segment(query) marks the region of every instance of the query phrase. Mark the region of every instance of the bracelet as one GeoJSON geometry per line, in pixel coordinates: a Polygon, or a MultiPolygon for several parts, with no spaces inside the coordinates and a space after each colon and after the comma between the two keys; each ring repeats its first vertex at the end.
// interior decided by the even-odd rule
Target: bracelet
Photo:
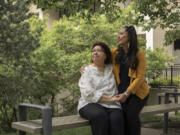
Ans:
{"type": "Polygon", "coordinates": [[[129,95],[125,90],[124,95],[127,97],[129,97],[129,95]]]}

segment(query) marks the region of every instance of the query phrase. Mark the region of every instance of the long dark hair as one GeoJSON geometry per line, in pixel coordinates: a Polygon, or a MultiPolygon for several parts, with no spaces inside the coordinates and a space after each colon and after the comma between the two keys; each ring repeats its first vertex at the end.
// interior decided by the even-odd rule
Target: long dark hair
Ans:
{"type": "MultiPolygon", "coordinates": [[[[126,31],[128,34],[129,47],[127,53],[127,57],[126,55],[128,65],[129,67],[135,70],[137,68],[138,64],[138,60],[136,56],[138,49],[138,44],[136,31],[134,27],[135,26],[126,26],[124,27],[126,31]]],[[[125,52],[122,46],[119,45],[118,48],[118,53],[115,59],[116,60],[116,64],[120,64],[125,57],[125,52]]]]}

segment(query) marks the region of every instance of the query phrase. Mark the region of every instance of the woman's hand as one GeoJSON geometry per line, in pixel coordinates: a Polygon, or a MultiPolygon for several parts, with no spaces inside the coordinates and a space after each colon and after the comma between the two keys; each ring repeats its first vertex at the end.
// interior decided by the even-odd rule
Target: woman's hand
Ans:
{"type": "Polygon", "coordinates": [[[87,65],[83,65],[81,68],[80,72],[82,75],[85,69],[85,67],[86,67],[90,64],[85,64],[87,65]]]}
{"type": "Polygon", "coordinates": [[[124,93],[120,94],[119,95],[119,101],[122,103],[126,102],[127,98],[131,95],[131,91],[129,90],[125,91],[124,93]]]}
{"type": "Polygon", "coordinates": [[[122,103],[126,102],[127,98],[127,96],[123,93],[121,94],[119,94],[119,101],[122,103]]]}
{"type": "Polygon", "coordinates": [[[117,102],[118,101],[119,103],[119,95],[116,95],[112,97],[106,96],[108,95],[103,94],[100,99],[99,102],[108,102],[112,103],[113,102],[117,102]]]}
{"type": "Polygon", "coordinates": [[[120,97],[119,95],[114,95],[116,96],[111,97],[111,101],[114,102],[115,102],[119,101],[120,97]]]}

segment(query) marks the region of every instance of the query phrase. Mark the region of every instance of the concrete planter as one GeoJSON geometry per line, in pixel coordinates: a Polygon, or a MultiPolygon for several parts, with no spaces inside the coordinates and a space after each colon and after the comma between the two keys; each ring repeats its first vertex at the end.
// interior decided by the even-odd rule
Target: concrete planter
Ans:
{"type": "Polygon", "coordinates": [[[158,104],[158,99],[157,95],[158,91],[158,88],[150,88],[150,92],[149,97],[147,104],[148,105],[153,105],[158,104]]]}

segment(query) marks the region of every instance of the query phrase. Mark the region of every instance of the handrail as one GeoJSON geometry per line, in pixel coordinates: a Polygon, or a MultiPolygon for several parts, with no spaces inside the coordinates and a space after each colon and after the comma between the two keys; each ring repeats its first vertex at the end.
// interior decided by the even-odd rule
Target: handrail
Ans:
{"type": "MultiPolygon", "coordinates": [[[[51,135],[52,131],[52,111],[51,107],[47,106],[36,105],[34,104],[22,103],[18,105],[19,109],[19,114],[18,121],[26,121],[27,113],[26,108],[31,108],[40,109],[42,112],[42,129],[43,135],[51,135]]],[[[26,135],[26,132],[22,131],[19,131],[19,135],[26,135]]]]}

